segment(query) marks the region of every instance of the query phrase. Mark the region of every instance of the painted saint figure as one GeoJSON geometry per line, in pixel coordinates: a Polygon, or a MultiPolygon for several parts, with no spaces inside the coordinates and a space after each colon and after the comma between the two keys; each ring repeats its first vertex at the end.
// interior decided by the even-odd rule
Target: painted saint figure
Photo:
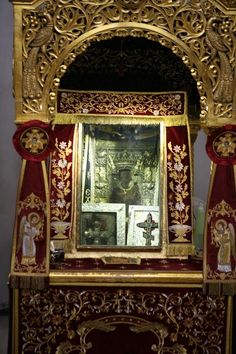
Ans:
{"type": "Polygon", "coordinates": [[[233,225],[231,223],[227,223],[224,219],[221,219],[217,220],[213,229],[213,241],[219,248],[217,256],[217,267],[218,271],[223,272],[231,272],[232,270],[232,265],[231,256],[236,256],[235,247],[235,233],[233,225]]]}

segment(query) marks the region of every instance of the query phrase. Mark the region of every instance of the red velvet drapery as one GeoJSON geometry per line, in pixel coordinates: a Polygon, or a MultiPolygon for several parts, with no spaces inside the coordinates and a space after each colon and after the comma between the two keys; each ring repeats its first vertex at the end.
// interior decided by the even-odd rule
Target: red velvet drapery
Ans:
{"type": "Polygon", "coordinates": [[[205,230],[205,246],[204,269],[204,277],[207,288],[210,293],[222,293],[228,295],[232,295],[236,294],[236,240],[235,236],[236,224],[236,126],[226,126],[212,132],[208,137],[206,148],[209,156],[213,162],[208,202],[208,206],[205,230]]]}

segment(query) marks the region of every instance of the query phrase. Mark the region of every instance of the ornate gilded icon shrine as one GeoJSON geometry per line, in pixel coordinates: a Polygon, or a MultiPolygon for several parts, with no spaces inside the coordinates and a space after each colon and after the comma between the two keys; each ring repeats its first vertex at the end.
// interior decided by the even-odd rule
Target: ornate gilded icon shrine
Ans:
{"type": "Polygon", "coordinates": [[[12,327],[10,353],[80,353],[87,354],[199,353],[232,354],[233,298],[236,292],[236,94],[235,90],[236,14],[236,1],[146,0],[69,0],[13,0],[15,37],[14,46],[14,89],[16,108],[14,146],[22,161],[19,177],[9,286],[12,300],[12,327]],[[200,129],[208,136],[205,151],[211,160],[210,184],[206,206],[194,204],[194,178],[196,173],[193,156],[194,144],[200,129]]]}

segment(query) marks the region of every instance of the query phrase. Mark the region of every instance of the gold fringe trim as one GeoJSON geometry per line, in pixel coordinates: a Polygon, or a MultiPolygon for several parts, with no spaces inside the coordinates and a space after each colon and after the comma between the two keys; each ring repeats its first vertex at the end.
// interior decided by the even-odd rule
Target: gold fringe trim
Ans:
{"type": "Polygon", "coordinates": [[[232,283],[234,282],[230,283],[232,282],[228,283],[223,283],[222,286],[223,291],[222,292],[223,295],[227,295],[232,296],[236,295],[236,282],[232,283]]]}
{"type": "Polygon", "coordinates": [[[51,238],[51,242],[53,243],[55,249],[62,249],[64,250],[68,248],[66,247],[68,243],[69,239],[68,238],[63,240],[54,239],[56,240],[52,239],[51,238]]]}
{"type": "Polygon", "coordinates": [[[54,119],[53,124],[76,124],[80,123],[93,124],[123,124],[130,125],[134,124],[139,125],[155,125],[159,124],[163,122],[167,126],[181,126],[187,124],[188,118],[185,114],[169,116],[151,116],[149,115],[145,116],[139,115],[141,116],[129,115],[115,115],[93,114],[77,114],[57,113],[54,119]]]}
{"type": "Polygon", "coordinates": [[[233,338],[232,335],[233,335],[234,323],[234,309],[233,298],[232,296],[228,296],[227,303],[227,319],[225,331],[226,336],[225,347],[225,352],[226,354],[230,354],[234,353],[232,351],[233,338]]]}
{"type": "Polygon", "coordinates": [[[9,280],[9,284],[11,288],[16,288],[29,289],[42,290],[49,286],[49,276],[33,276],[21,275],[17,275],[13,274],[15,275],[11,275],[9,280]]]}
{"type": "Polygon", "coordinates": [[[236,281],[228,282],[223,282],[219,280],[220,281],[209,282],[205,283],[203,289],[205,294],[213,295],[218,296],[224,295],[228,296],[232,296],[236,295],[236,281]]]}
{"type": "Polygon", "coordinates": [[[167,256],[185,256],[194,255],[195,253],[195,246],[191,244],[171,244],[167,245],[167,256]]]}

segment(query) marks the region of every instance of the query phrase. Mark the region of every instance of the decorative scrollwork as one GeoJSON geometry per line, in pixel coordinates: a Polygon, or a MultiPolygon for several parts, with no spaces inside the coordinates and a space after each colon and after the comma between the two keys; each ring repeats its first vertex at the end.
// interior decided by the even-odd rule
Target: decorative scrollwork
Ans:
{"type": "Polygon", "coordinates": [[[213,209],[209,209],[208,214],[208,222],[210,222],[213,216],[217,217],[221,216],[226,217],[232,217],[236,222],[236,210],[233,209],[228,203],[223,200],[221,202],[216,204],[213,209]]]}
{"type": "Polygon", "coordinates": [[[172,290],[165,292],[157,290],[140,291],[126,288],[120,289],[98,289],[84,290],[86,289],[70,288],[51,288],[44,291],[22,290],[20,294],[21,335],[24,352],[28,352],[33,348],[38,354],[51,352],[62,353],[69,353],[73,349],[85,354],[92,345],[92,337],[87,335],[96,329],[100,331],[113,331],[118,324],[126,323],[132,331],[136,332],[138,336],[147,331],[151,331],[156,339],[149,343],[155,353],[158,348],[163,348],[163,353],[170,353],[203,352],[207,348],[209,352],[217,348],[218,352],[223,351],[226,306],[224,297],[207,297],[199,290],[172,290]],[[208,328],[208,334],[206,337],[204,328],[208,328]]]}

